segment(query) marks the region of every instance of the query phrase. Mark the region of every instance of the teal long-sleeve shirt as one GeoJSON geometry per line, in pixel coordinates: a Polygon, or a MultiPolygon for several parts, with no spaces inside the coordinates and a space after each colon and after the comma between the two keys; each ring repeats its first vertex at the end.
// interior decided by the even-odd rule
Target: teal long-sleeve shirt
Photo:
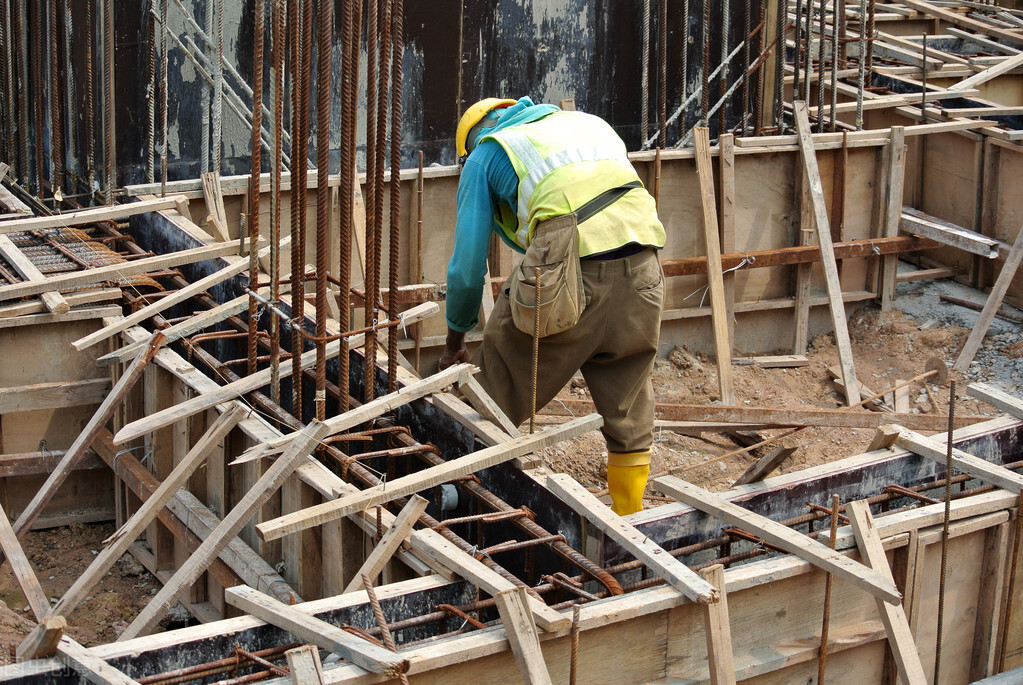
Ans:
{"type": "MultiPolygon", "coordinates": [[[[486,274],[491,231],[496,231],[509,246],[522,254],[522,249],[507,239],[494,218],[499,213],[512,217],[516,216],[519,181],[511,162],[502,147],[493,140],[485,140],[475,147],[463,166],[457,192],[457,214],[454,249],[448,266],[446,304],[446,320],[450,329],[461,332],[467,332],[476,326],[486,274]]],[[[492,132],[507,127],[534,121],[558,110],[554,105],[535,105],[529,97],[524,97],[506,110],[495,127],[485,132],[492,132]]]]}

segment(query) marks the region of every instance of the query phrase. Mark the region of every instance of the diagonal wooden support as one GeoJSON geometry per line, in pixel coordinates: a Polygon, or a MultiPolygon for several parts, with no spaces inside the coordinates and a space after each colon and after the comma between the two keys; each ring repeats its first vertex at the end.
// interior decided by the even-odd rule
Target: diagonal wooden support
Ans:
{"type": "Polygon", "coordinates": [[[264,540],[274,540],[354,513],[449,481],[504,462],[516,457],[599,428],[603,419],[595,413],[565,423],[555,428],[524,436],[493,447],[486,448],[470,454],[361,491],[259,524],[255,529],[264,540]]]}
{"type": "MultiPolygon", "coordinates": [[[[877,598],[876,604],[887,633],[889,644],[904,685],[926,685],[927,681],[905,612],[901,604],[890,604],[877,598]]],[[[864,501],[854,501],[847,504],[847,510],[863,563],[894,583],[878,530],[874,523],[868,504],[864,501]]]]}
{"type": "Polygon", "coordinates": [[[967,386],[968,394],[985,402],[1014,417],[1023,419],[1023,400],[993,386],[983,383],[973,383],[967,386]]]}
{"type": "MultiPolygon", "coordinates": [[[[270,382],[271,369],[267,368],[220,387],[216,390],[207,392],[124,426],[115,436],[115,442],[119,444],[142,436],[149,432],[177,422],[182,419],[263,387],[270,382]]],[[[434,303],[426,303],[403,312],[403,318],[409,323],[437,312],[440,308],[434,303]]],[[[325,352],[327,359],[337,356],[345,341],[339,340],[328,343],[325,352]]],[[[301,365],[304,370],[316,362],[316,350],[311,350],[301,355],[301,365]]],[[[347,338],[347,347],[351,349],[363,343],[365,337],[362,333],[347,338]]],[[[293,367],[289,364],[279,368],[279,377],[284,378],[292,375],[293,367]]]]}
{"type": "Polygon", "coordinates": [[[16,579],[37,621],[41,621],[49,611],[49,602],[21,545],[2,507],[0,507],[0,548],[10,563],[16,579]]]}
{"type": "Polygon", "coordinates": [[[106,545],[53,608],[49,611],[49,615],[66,615],[73,611],[109,569],[124,553],[181,487],[185,486],[189,477],[205,460],[211,451],[217,447],[248,412],[235,404],[231,409],[220,417],[175,467],[155,491],[120,529],[105,541],[106,545]]]}
{"type": "Polygon", "coordinates": [[[458,383],[459,390],[473,408],[484,418],[498,426],[512,437],[519,437],[521,434],[516,426],[476,379],[471,376],[458,383]]]}
{"type": "Polygon", "coordinates": [[[317,648],[312,645],[305,645],[289,650],[285,653],[294,685],[323,685],[324,681],[323,677],[322,666],[317,648]]]}
{"type": "Polygon", "coordinates": [[[270,466],[220,524],[203,542],[161,590],[120,636],[121,641],[149,633],[154,628],[182,591],[199,577],[210,563],[273,494],[277,491],[292,472],[315,448],[328,433],[327,425],[318,421],[314,421],[303,429],[285,452],[270,466]]]}
{"type": "Polygon", "coordinates": [[[0,222],[0,234],[7,234],[25,231],[67,227],[112,220],[119,220],[135,215],[176,208],[183,202],[187,205],[189,199],[184,194],[164,198],[116,205],[107,207],[85,209],[68,213],[0,222]]]}
{"type": "MultiPolygon", "coordinates": [[[[7,235],[0,235],[0,253],[26,281],[45,281],[46,277],[31,261],[11,240],[7,235]]],[[[70,305],[60,293],[55,291],[41,293],[40,297],[46,308],[51,312],[57,314],[67,313],[70,309],[70,305]]]]}
{"type": "Polygon", "coordinates": [[[18,662],[34,659],[51,657],[56,653],[58,645],[67,626],[66,621],[63,616],[48,616],[42,618],[39,623],[19,645],[16,650],[16,657],[18,662]]]}
{"type": "Polygon", "coordinates": [[[570,476],[566,474],[550,474],[546,482],[548,489],[568,504],[578,513],[597,527],[682,594],[692,600],[704,603],[711,603],[719,601],[719,594],[715,587],[709,583],[612,511],[570,476]]]}
{"type": "Polygon", "coordinates": [[[429,501],[418,495],[413,495],[402,509],[366,559],[350,583],[344,590],[342,594],[357,591],[363,588],[363,575],[375,579],[411,531],[419,517],[428,505],[429,501]]]}
{"type": "Polygon", "coordinates": [[[1023,226],[1018,232],[1015,240],[994,284],[982,311],[963,346],[959,356],[952,367],[957,370],[963,372],[967,371],[981,345],[989,327],[1000,307],[1003,299],[1009,287],[1015,276],[1023,256],[1023,226]]]}
{"type": "Polygon", "coordinates": [[[719,389],[722,403],[730,405],[735,404],[735,397],[732,379],[731,354],[723,277],[721,267],[721,253],[710,151],[709,134],[707,127],[700,126],[693,129],[696,154],[696,166],[701,192],[701,202],[703,213],[703,228],[707,257],[709,286],[719,389]]]}
{"type": "Polygon", "coordinates": [[[60,641],[57,647],[57,655],[59,660],[78,673],[81,678],[97,685],[138,685],[137,681],[129,677],[100,658],[94,655],[91,651],[72,639],[65,636],[60,641]]]}
{"type": "Polygon", "coordinates": [[[855,372],[842,292],[826,206],[805,102],[797,101],[795,105],[795,117],[803,171],[802,179],[810,194],[816,231],[830,304],[836,345],[842,370],[847,403],[851,407],[861,399],[855,372]]]}
{"type": "Polygon", "coordinates": [[[737,480],[732,483],[733,487],[762,480],[783,463],[800,447],[795,446],[793,447],[780,447],[773,450],[761,458],[744,472],[737,480]]]}
{"type": "Polygon", "coordinates": [[[817,541],[761,515],[743,508],[721,497],[673,476],[664,476],[653,481],[656,487],[667,494],[697,509],[755,534],[770,543],[810,563],[823,569],[889,603],[898,603],[901,598],[899,591],[891,581],[838,553],[817,541]]]}
{"type": "MultiPolygon", "coordinates": [[[[958,449],[952,448],[952,466],[985,482],[1015,493],[1023,492],[1023,476],[1002,466],[987,461],[958,449]]],[[[899,435],[895,442],[899,447],[935,461],[942,465],[946,463],[947,445],[899,426],[899,435]]]]}
{"type": "Polygon", "coordinates": [[[301,640],[310,642],[330,652],[335,653],[369,671],[395,677],[409,669],[409,662],[398,655],[316,617],[275,600],[247,586],[238,586],[225,590],[225,599],[231,605],[268,623],[288,631],[301,640]]]}
{"type": "Polygon", "coordinates": [[[148,344],[125,371],[67,451],[62,459],[18,518],[14,525],[14,531],[20,537],[28,530],[86,451],[132,387],[142,375],[146,367],[156,354],[165,339],[161,332],[153,333],[148,344]]]}
{"type": "Polygon", "coordinates": [[[717,564],[700,570],[700,576],[718,591],[720,598],[718,602],[704,605],[704,623],[711,685],[732,685],[736,684],[732,643],[727,602],[727,596],[723,565],[717,564]]]}
{"type": "Polygon", "coordinates": [[[525,587],[516,587],[515,589],[503,591],[494,596],[498,610],[523,681],[527,685],[551,685],[552,681],[544,660],[535,623],[527,607],[528,595],[525,587]]]}

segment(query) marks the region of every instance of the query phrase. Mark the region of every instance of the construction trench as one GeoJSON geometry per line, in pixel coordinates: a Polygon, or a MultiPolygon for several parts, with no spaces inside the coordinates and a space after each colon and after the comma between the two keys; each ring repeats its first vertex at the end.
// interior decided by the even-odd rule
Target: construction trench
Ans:
{"type": "MultiPolygon", "coordinates": [[[[22,617],[0,674],[2,682],[193,683],[287,682],[844,683],[1023,683],[1023,614],[1018,599],[1023,402],[1013,381],[985,375],[1007,324],[993,321],[1023,300],[1020,174],[1023,170],[1023,14],[1009,2],[643,2],[405,3],[401,0],[156,1],[125,10],[109,0],[3,1],[0,11],[0,486],[0,545],[20,594],[3,597],[22,617]],[[642,512],[612,515],[599,473],[599,415],[575,384],[523,426],[512,425],[463,364],[434,374],[444,342],[444,277],[452,248],[459,172],[451,140],[462,108],[496,92],[598,113],[620,132],[669,236],[660,256],[667,284],[660,348],[665,358],[703,359],[711,379],[700,397],[658,396],[658,431],[704,443],[693,467],[662,445],[642,512]],[[954,346],[900,379],[862,373],[848,327],[868,310],[891,316],[920,281],[968,286],[979,309],[954,346]],[[826,404],[751,402],[741,368],[803,370],[824,338],[838,361],[826,404]],[[130,616],[88,616],[89,621],[118,625],[114,642],[85,644],[73,638],[107,575],[130,557],[149,570],[155,586],[130,616]],[[30,543],[47,530],[111,524],[111,531],[60,595],[52,596],[30,543]],[[811,448],[818,430],[856,445],[795,469],[793,453],[811,448]],[[719,464],[727,479],[713,489],[691,471],[719,464]],[[588,466],[558,469],[554,448],[588,466]],[[742,447],[712,441],[746,432],[742,447]],[[908,389],[926,399],[910,409],[908,389]]],[[[505,245],[492,241],[483,320],[517,259],[505,245]]]]}

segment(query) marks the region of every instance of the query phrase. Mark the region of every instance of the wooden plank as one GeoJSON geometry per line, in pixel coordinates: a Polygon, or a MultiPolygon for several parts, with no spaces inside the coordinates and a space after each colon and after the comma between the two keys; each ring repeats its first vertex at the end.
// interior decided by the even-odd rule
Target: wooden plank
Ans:
{"type": "Polygon", "coordinates": [[[760,368],[792,368],[801,367],[809,365],[809,360],[805,355],[799,354],[791,354],[789,355],[774,355],[747,357],[736,357],[732,359],[732,364],[738,366],[754,365],[760,368]]]}
{"type": "Polygon", "coordinates": [[[596,429],[603,425],[599,414],[590,414],[545,431],[520,437],[411,474],[301,511],[258,524],[255,529],[263,539],[269,541],[319,525],[395,499],[495,465],[541,448],[546,447],[596,429]]]}
{"type": "Polygon", "coordinates": [[[229,238],[227,218],[219,172],[214,171],[200,174],[205,202],[210,213],[206,222],[207,226],[211,228],[211,233],[220,242],[229,242],[229,238]]]}
{"type": "MultiPolygon", "coordinates": [[[[454,365],[427,378],[407,385],[393,392],[326,420],[331,435],[341,432],[364,423],[395,409],[453,384],[477,371],[478,367],[465,363],[454,365]]],[[[242,463],[285,449],[295,435],[289,434],[274,440],[269,440],[244,452],[232,465],[242,463]]]]}
{"type": "Polygon", "coordinates": [[[968,17],[964,14],[947,9],[922,0],[898,0],[901,4],[923,13],[939,18],[953,25],[977,31],[987,35],[996,37],[1013,45],[1023,46],[1023,37],[1014,31],[999,28],[991,24],[968,17]]]}
{"type": "MultiPolygon", "coordinates": [[[[901,678],[904,685],[926,685],[927,681],[905,612],[901,604],[893,604],[877,599],[876,604],[887,633],[888,641],[901,678]]],[[[875,526],[868,504],[864,501],[849,502],[846,509],[849,516],[861,557],[865,565],[877,572],[888,580],[894,583],[878,530],[875,526]]]]}
{"type": "MultiPolygon", "coordinates": [[[[719,169],[721,193],[720,198],[720,251],[726,253],[735,251],[735,200],[736,196],[735,185],[734,138],[732,133],[720,134],[718,139],[719,157],[719,169]]],[[[735,271],[724,271],[722,275],[728,333],[728,348],[730,352],[734,347],[735,271]]]]}
{"type": "Polygon", "coordinates": [[[23,386],[0,388],[0,415],[21,412],[49,409],[58,409],[76,406],[99,404],[109,391],[111,383],[108,377],[84,380],[42,383],[23,386]]]}
{"type": "MultiPolygon", "coordinates": [[[[120,288],[99,288],[62,295],[66,302],[72,307],[99,302],[106,302],[120,299],[122,295],[120,288]]],[[[48,311],[42,301],[26,301],[0,307],[0,319],[38,313],[48,311]]]]}
{"type": "Polygon", "coordinates": [[[292,678],[292,682],[296,685],[324,685],[322,666],[317,648],[311,645],[304,645],[290,650],[285,653],[292,678]]]}
{"type": "Polygon", "coordinates": [[[746,470],[737,480],[732,483],[732,487],[746,484],[762,480],[766,477],[792,455],[800,447],[796,446],[794,447],[780,447],[773,450],[760,459],[746,470]]]}
{"type": "Polygon", "coordinates": [[[656,487],[686,504],[757,535],[766,541],[818,567],[823,569],[889,603],[898,603],[901,597],[894,583],[875,572],[827,547],[819,542],[770,519],[745,509],[712,493],[673,476],[664,476],[653,481],[656,487]]]}
{"type": "Polygon", "coordinates": [[[1012,416],[1023,419],[1023,400],[988,384],[982,383],[972,383],[967,386],[968,394],[983,401],[1012,416]]]}
{"type": "Polygon", "coordinates": [[[822,187],[805,102],[795,102],[795,114],[803,171],[802,180],[806,183],[812,201],[814,220],[829,299],[836,345],[843,373],[847,405],[852,406],[861,399],[858,388],[841,287],[822,187]]]}
{"type": "Polygon", "coordinates": [[[46,277],[44,281],[33,281],[0,286],[0,300],[15,299],[40,294],[44,292],[60,290],[107,281],[113,281],[145,273],[221,257],[238,252],[235,244],[218,243],[157,256],[46,277]]]}
{"type": "Polygon", "coordinates": [[[288,450],[269,467],[219,525],[192,554],[186,563],[180,568],[121,635],[118,640],[126,640],[150,632],[184,589],[193,583],[226,545],[277,490],[300,462],[305,459],[328,432],[326,425],[318,421],[314,421],[305,427],[292,443],[288,450]]]}
{"type": "MultiPolygon", "coordinates": [[[[443,565],[471,582],[492,596],[516,588],[515,584],[459,548],[435,531],[427,529],[413,532],[412,537],[418,540],[417,552],[443,565]]],[[[571,624],[571,618],[562,615],[534,596],[529,595],[527,603],[537,625],[546,632],[555,632],[567,630],[571,624]]]]}
{"type": "Polygon", "coordinates": [[[205,460],[212,450],[222,443],[230,432],[247,413],[246,409],[236,405],[220,417],[173,469],[156,490],[115,533],[104,541],[105,546],[50,611],[49,615],[66,615],[73,611],[155,517],[180,488],[185,486],[189,477],[205,460]]]}
{"type": "Polygon", "coordinates": [[[449,393],[434,393],[428,401],[473,433],[484,445],[491,446],[506,442],[512,438],[497,425],[486,419],[473,408],[458,398],[449,393]]]}
{"type": "MultiPolygon", "coordinates": [[[[248,259],[236,258],[233,263],[176,291],[167,297],[160,298],[125,317],[71,343],[72,347],[80,351],[106,339],[132,326],[143,322],[155,315],[185,301],[217,284],[248,270],[249,266],[248,259]]],[[[267,246],[257,253],[257,259],[270,255],[271,246],[267,246]]],[[[279,242],[281,250],[290,243],[290,235],[279,242]]]]}
{"type": "MultiPolygon", "coordinates": [[[[11,240],[7,235],[0,234],[0,253],[26,281],[43,281],[47,278],[11,240]]],[[[70,305],[58,291],[41,293],[41,299],[47,310],[55,314],[62,314],[70,311],[70,305]]]]}
{"type": "Polygon", "coordinates": [[[402,509],[361,566],[353,579],[342,593],[358,591],[363,588],[363,576],[375,579],[412,530],[419,517],[429,504],[428,500],[418,495],[413,495],[402,509]]]}
{"type": "Polygon", "coordinates": [[[369,671],[395,677],[408,670],[409,661],[388,650],[307,613],[277,601],[247,586],[239,586],[225,590],[225,597],[230,604],[249,614],[289,632],[299,639],[310,642],[330,652],[335,653],[369,671]]]}
{"type": "MultiPolygon", "coordinates": [[[[905,155],[904,126],[892,126],[887,158],[887,166],[886,170],[887,184],[882,232],[882,237],[893,237],[898,235],[900,225],[899,220],[902,203],[905,172],[905,155]]],[[[897,255],[884,255],[881,259],[881,265],[879,289],[881,293],[881,310],[886,311],[892,308],[894,302],[898,259],[897,255]]]]}
{"type": "Polygon", "coordinates": [[[705,603],[717,602],[720,598],[717,589],[657,544],[613,512],[570,476],[566,474],[550,474],[546,481],[547,488],[626,550],[669,584],[690,599],[705,603]]]}
{"type": "MultiPolygon", "coordinates": [[[[952,463],[953,467],[985,482],[1018,494],[1023,490],[1023,475],[1022,475],[953,447],[952,454],[952,463]]],[[[901,430],[896,443],[899,447],[933,460],[943,465],[946,463],[946,445],[931,438],[906,430],[901,430]]]]}
{"type": "Polygon", "coordinates": [[[993,259],[999,257],[999,241],[932,216],[910,207],[903,207],[901,211],[901,218],[898,226],[904,231],[911,234],[925,237],[970,253],[993,259]]]}
{"type": "Polygon", "coordinates": [[[1023,65],[1023,53],[1015,55],[1001,58],[998,63],[979,72],[953,85],[949,86],[949,90],[959,90],[972,89],[1020,66],[1023,65]]]}
{"type": "Polygon", "coordinates": [[[533,617],[527,608],[528,595],[524,586],[498,593],[494,597],[502,622],[523,681],[526,685],[549,685],[553,682],[547,669],[533,617]]]}
{"type": "Polygon", "coordinates": [[[1008,256],[1002,266],[997,279],[987,299],[984,307],[969,335],[953,367],[960,372],[966,372],[974,358],[993,319],[1000,307],[1003,299],[1018,269],[1020,262],[1023,258],[1023,226],[1018,232],[1008,256]]]}
{"type": "Polygon", "coordinates": [[[703,232],[706,248],[713,330],[718,377],[718,384],[722,402],[726,404],[735,404],[735,397],[732,380],[731,351],[729,344],[728,326],[724,287],[721,268],[721,251],[714,191],[713,176],[710,153],[709,132],[707,127],[694,127],[693,131],[696,153],[696,169],[699,179],[703,217],[703,232]]]}
{"type": "Polygon", "coordinates": [[[14,530],[19,537],[24,534],[49,502],[75,465],[81,458],[130,390],[142,375],[146,367],[156,354],[163,342],[163,335],[158,332],[153,334],[148,344],[125,371],[106,397],[39,490],[21,513],[14,525],[14,530]]]}
{"type": "MultiPolygon", "coordinates": [[[[211,391],[203,393],[174,406],[126,425],[115,436],[115,441],[119,444],[140,437],[148,432],[176,422],[182,419],[228,401],[269,384],[272,370],[268,368],[211,391]]],[[[402,313],[408,323],[435,313],[439,309],[435,303],[426,303],[402,313]]],[[[325,349],[326,358],[330,359],[338,354],[344,340],[328,342],[325,349]]],[[[301,366],[304,370],[316,362],[316,350],[309,350],[301,355],[301,366]]],[[[354,348],[361,344],[365,338],[364,333],[347,338],[348,348],[354,348]]],[[[288,363],[279,369],[279,378],[285,378],[290,376],[294,367],[288,363]]]]}
{"type": "Polygon", "coordinates": [[[183,203],[187,206],[188,198],[184,195],[173,195],[165,198],[135,202],[98,208],[92,208],[61,214],[0,222],[0,235],[27,231],[76,226],[91,223],[121,220],[131,216],[162,210],[174,209],[183,203]]]}
{"type": "Polygon", "coordinates": [[[51,657],[55,654],[59,643],[67,626],[66,621],[63,616],[45,616],[40,619],[38,624],[17,647],[16,656],[18,663],[34,659],[51,657]]]}
{"type": "Polygon", "coordinates": [[[736,684],[735,668],[727,601],[727,596],[723,565],[715,564],[700,571],[700,575],[704,580],[717,589],[720,597],[719,601],[705,605],[703,613],[711,685],[732,685],[736,684]]]}
{"type": "Polygon", "coordinates": [[[41,621],[49,613],[49,602],[21,545],[12,527],[5,511],[0,506],[0,548],[10,563],[14,575],[37,621],[41,621]]]}
{"type": "MultiPolygon", "coordinates": [[[[894,402],[895,412],[904,414],[910,412],[910,400],[907,386],[903,385],[902,387],[896,387],[894,395],[894,402]]],[[[904,379],[896,379],[896,386],[905,382],[904,379]]]]}
{"type": "MultiPolygon", "coordinates": [[[[800,263],[796,266],[794,302],[794,330],[792,351],[794,355],[805,355],[809,341],[809,321],[811,301],[811,290],[813,269],[811,263],[800,263]]],[[[812,202],[807,184],[800,174],[795,181],[799,220],[798,226],[800,247],[813,247],[818,255],[822,254],[819,247],[812,244],[814,236],[812,202]]]]}
{"type": "Polygon", "coordinates": [[[91,651],[65,635],[57,645],[57,656],[59,660],[78,673],[81,678],[97,685],[138,685],[137,681],[129,677],[92,653],[91,651]]]}
{"type": "Polygon", "coordinates": [[[476,411],[487,420],[498,426],[512,437],[517,437],[521,435],[517,427],[507,416],[474,377],[468,376],[464,380],[460,380],[458,386],[460,391],[476,411]]]}

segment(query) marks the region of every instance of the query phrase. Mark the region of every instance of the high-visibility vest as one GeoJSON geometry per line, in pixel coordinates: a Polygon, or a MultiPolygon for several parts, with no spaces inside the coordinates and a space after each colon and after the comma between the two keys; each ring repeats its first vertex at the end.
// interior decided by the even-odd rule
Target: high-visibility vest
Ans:
{"type": "MultiPolygon", "coordinates": [[[[639,180],[623,142],[609,125],[598,117],[580,112],[555,112],[545,118],[526,124],[501,129],[482,138],[495,140],[506,152],[519,179],[516,217],[511,217],[509,212],[499,213],[496,220],[509,240],[524,249],[531,243],[538,223],[576,210],[605,191],[639,180]]],[[[657,217],[654,199],[643,187],[632,190],[579,226],[580,256],[603,253],[633,243],[661,248],[665,241],[664,227],[657,217]]]]}

